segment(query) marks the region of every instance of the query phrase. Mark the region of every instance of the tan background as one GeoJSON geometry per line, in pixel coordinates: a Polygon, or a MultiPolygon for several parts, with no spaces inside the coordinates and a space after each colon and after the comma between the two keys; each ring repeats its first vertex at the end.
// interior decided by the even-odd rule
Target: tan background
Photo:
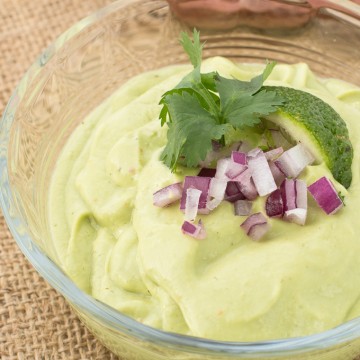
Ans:
{"type": "MultiPolygon", "coordinates": [[[[36,272],[21,253],[10,234],[0,213],[0,360],[29,359],[64,359],[68,360],[83,359],[115,360],[117,358],[109,353],[82,325],[60,295],[49,286],[36,272]]],[[[2,114],[12,91],[26,70],[42,50],[71,25],[110,2],[110,0],[0,0],[0,114],[2,114]]]]}

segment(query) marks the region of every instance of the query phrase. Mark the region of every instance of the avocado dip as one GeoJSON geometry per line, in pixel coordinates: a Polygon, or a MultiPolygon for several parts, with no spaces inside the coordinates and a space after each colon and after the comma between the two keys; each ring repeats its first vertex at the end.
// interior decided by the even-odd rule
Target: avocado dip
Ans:
{"type": "MultiPolygon", "coordinates": [[[[182,181],[185,175],[196,175],[199,170],[180,167],[174,174],[158,159],[166,141],[166,129],[160,126],[159,117],[161,94],[175,86],[189,70],[190,66],[178,65],[142,74],[130,80],[88,116],[71,135],[58,160],[50,188],[48,208],[54,253],[53,257],[74,282],[86,293],[144,324],[167,331],[213,339],[233,341],[255,341],[309,335],[329,329],[360,315],[360,242],[358,218],[360,199],[359,160],[360,154],[360,89],[338,79],[317,79],[307,65],[302,63],[293,65],[277,65],[266,82],[270,86],[287,86],[312,93],[332,106],[346,122],[354,149],[351,186],[346,189],[334,179],[324,163],[308,166],[301,176],[309,184],[326,175],[345,198],[345,205],[336,215],[327,216],[309,195],[309,214],[305,226],[269,218],[271,230],[261,242],[251,241],[239,227],[243,219],[234,215],[232,204],[224,202],[209,215],[200,216],[206,227],[207,239],[198,240],[185,236],[180,229],[184,217],[177,204],[164,208],[153,207],[153,193],[170,184],[182,181]]],[[[218,71],[222,76],[248,80],[261,72],[263,66],[235,64],[225,58],[217,57],[203,61],[203,72],[218,71]]],[[[264,201],[259,197],[254,203],[254,212],[263,211],[264,201]]],[[[244,139],[256,147],[257,137],[245,132],[244,139]]]]}

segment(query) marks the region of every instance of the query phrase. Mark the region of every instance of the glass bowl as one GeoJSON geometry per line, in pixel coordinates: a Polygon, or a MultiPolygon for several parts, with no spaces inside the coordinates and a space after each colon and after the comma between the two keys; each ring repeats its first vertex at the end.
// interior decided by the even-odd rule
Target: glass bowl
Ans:
{"type": "Polygon", "coordinates": [[[273,59],[284,63],[307,62],[315,73],[322,77],[335,77],[360,85],[360,6],[353,1],[279,1],[205,0],[169,1],[171,11],[167,2],[158,0],[124,0],[116,2],[78,23],[57,39],[36,61],[23,78],[10,99],[0,125],[0,202],[6,221],[21,250],[41,275],[66,298],[86,326],[112,351],[123,359],[296,359],[352,359],[360,353],[360,317],[331,330],[310,336],[251,343],[214,341],[164,332],[141,324],[82,292],[57,265],[57,256],[51,245],[47,215],[48,188],[56,160],[65,142],[76,126],[123,83],[139,73],[172,64],[188,62],[178,42],[179,32],[196,26],[201,29],[202,40],[206,40],[205,57],[221,55],[240,62],[262,62],[266,59],[273,59]]]}

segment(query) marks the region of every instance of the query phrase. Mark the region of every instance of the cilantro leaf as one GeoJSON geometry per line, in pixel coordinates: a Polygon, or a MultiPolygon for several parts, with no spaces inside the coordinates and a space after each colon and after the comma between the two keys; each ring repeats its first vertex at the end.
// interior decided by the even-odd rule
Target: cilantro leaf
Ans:
{"type": "Polygon", "coordinates": [[[168,142],[161,156],[161,158],[167,166],[174,170],[180,157],[184,157],[188,167],[198,166],[199,162],[205,160],[207,154],[212,148],[212,140],[218,140],[228,131],[229,124],[218,124],[215,117],[205,109],[203,107],[197,98],[184,91],[181,95],[177,93],[172,95],[171,101],[168,105],[169,112],[172,119],[171,123],[168,123],[169,127],[168,134],[168,142]]]}
{"type": "Polygon", "coordinates": [[[202,59],[202,52],[203,44],[200,43],[200,32],[198,32],[195,28],[193,31],[193,42],[190,38],[186,32],[182,32],[180,42],[184,49],[186,53],[187,53],[194,68],[200,68],[201,63],[202,59]]]}

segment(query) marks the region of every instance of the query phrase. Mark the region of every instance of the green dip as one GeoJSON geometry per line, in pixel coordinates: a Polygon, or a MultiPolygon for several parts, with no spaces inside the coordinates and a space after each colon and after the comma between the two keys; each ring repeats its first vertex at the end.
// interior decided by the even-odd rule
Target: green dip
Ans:
{"type": "MultiPolygon", "coordinates": [[[[359,159],[360,153],[360,89],[336,79],[318,80],[305,64],[277,65],[266,84],[294,87],[314,94],[330,104],[346,121],[354,149],[352,186],[347,190],[334,181],[331,174],[324,164],[309,167],[302,175],[308,184],[325,175],[331,179],[346,198],[346,206],[334,216],[327,216],[310,197],[307,223],[304,227],[276,219],[269,219],[272,229],[260,243],[251,241],[238,226],[245,218],[234,216],[232,204],[224,202],[209,215],[201,216],[208,234],[205,240],[196,240],[181,233],[183,215],[177,204],[168,208],[153,207],[153,193],[169,184],[183,180],[184,175],[195,175],[197,170],[186,170],[173,175],[158,159],[166,140],[166,127],[160,127],[158,102],[162,94],[175,86],[191,68],[186,66],[174,66],[143,74],[133,78],[88,116],[71,136],[60,157],[53,176],[49,199],[49,214],[55,258],[63,269],[80,288],[99,300],[145,324],[168,331],[221,340],[253,341],[306,335],[326,330],[360,315],[360,242],[358,217],[360,202],[359,159]]],[[[248,80],[261,72],[262,65],[236,65],[228,60],[218,57],[204,61],[202,72],[217,70],[221,75],[248,80]]],[[[258,199],[254,204],[254,212],[263,210],[264,199],[258,199]]]]}

